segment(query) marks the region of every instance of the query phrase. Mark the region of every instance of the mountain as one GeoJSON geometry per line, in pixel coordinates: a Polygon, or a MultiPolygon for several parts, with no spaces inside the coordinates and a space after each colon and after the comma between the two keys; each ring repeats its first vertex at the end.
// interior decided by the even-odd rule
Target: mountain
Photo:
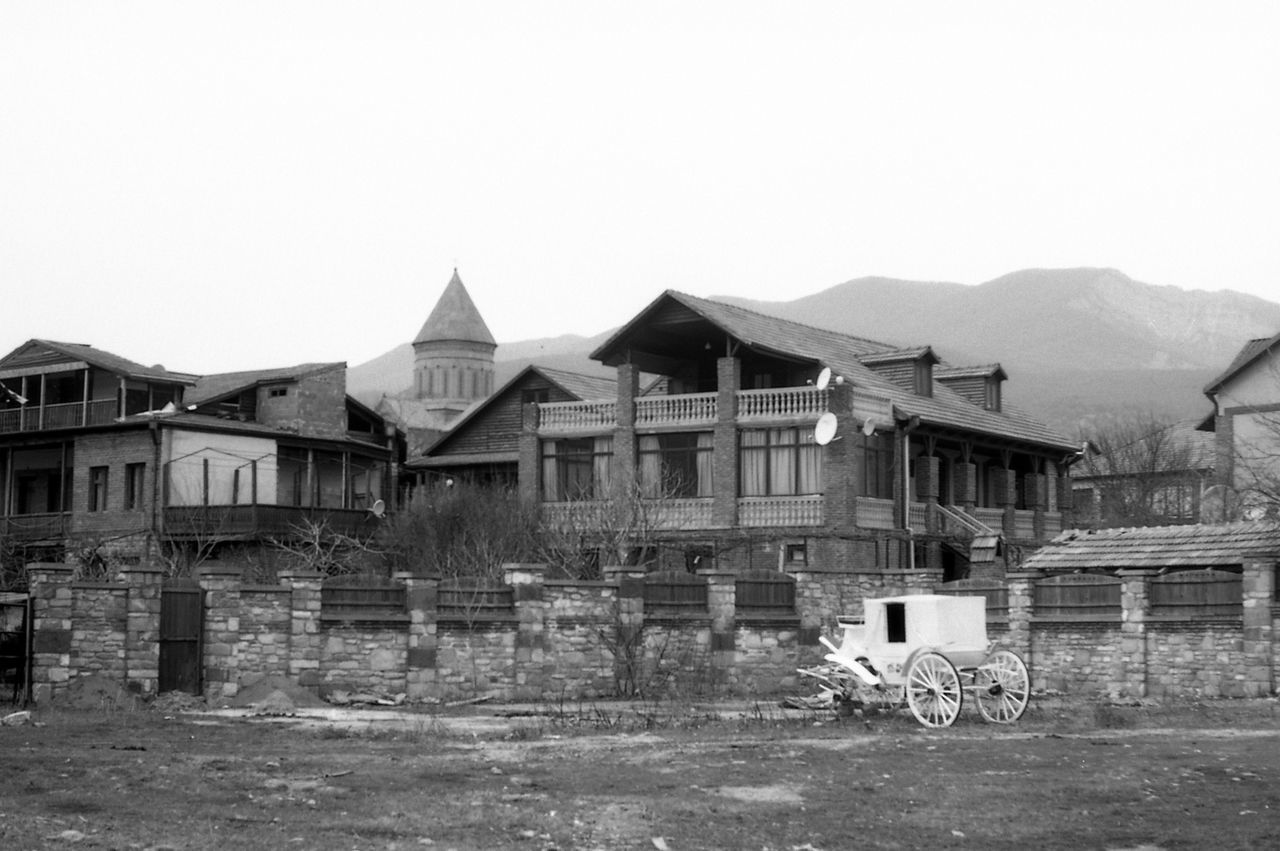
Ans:
{"type": "MultiPolygon", "coordinates": [[[[930,344],[943,360],[955,366],[999,361],[1009,375],[1005,399],[1072,436],[1097,413],[1123,410],[1148,411],[1167,420],[1206,416],[1210,410],[1200,388],[1226,368],[1247,339],[1274,335],[1280,328],[1280,304],[1232,291],[1193,291],[1138,282],[1113,269],[1025,269],[976,286],[945,282],[916,282],[877,277],[860,278],[791,301],[758,301],[723,295],[714,298],[807,324],[904,346],[930,344]]],[[[515,362],[521,366],[533,360],[564,369],[600,372],[586,356],[609,332],[590,339],[570,336],[499,345],[499,376],[515,362]]],[[[412,349],[408,344],[349,371],[349,384],[360,398],[404,391],[412,382],[412,349]]]]}

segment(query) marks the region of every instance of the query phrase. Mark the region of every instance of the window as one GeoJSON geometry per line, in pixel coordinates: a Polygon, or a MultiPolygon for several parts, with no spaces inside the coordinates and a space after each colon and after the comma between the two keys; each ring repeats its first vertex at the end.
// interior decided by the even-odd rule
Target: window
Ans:
{"type": "Polygon", "coordinates": [[[914,367],[914,391],[916,395],[932,397],[932,364],[926,359],[916,360],[914,367]]]}
{"type": "Polygon", "coordinates": [[[806,543],[785,543],[783,553],[785,566],[789,566],[794,567],[807,565],[808,561],[806,543]]]}
{"type": "Polygon", "coordinates": [[[523,407],[529,404],[541,404],[549,402],[549,388],[538,388],[536,389],[526,389],[521,391],[521,406],[523,407]]]}
{"type": "Polygon", "coordinates": [[[821,447],[815,442],[812,430],[796,428],[749,430],[740,432],[739,459],[739,492],[743,496],[817,494],[821,488],[821,447]]]}
{"type": "Polygon", "coordinates": [[[124,509],[129,510],[138,510],[142,508],[143,502],[146,463],[132,463],[126,465],[125,502],[124,509]]]}
{"type": "Polygon", "coordinates": [[[600,499],[607,496],[610,488],[613,454],[612,438],[606,437],[549,440],[542,443],[543,484],[543,501],[558,501],[600,499]]]}
{"type": "Polygon", "coordinates": [[[267,389],[267,394],[269,398],[278,398],[287,396],[288,392],[288,388],[284,386],[280,386],[276,387],[271,387],[267,389]]]}
{"type": "Polygon", "coordinates": [[[90,467],[88,501],[88,510],[92,512],[105,511],[107,506],[108,467],[103,466],[90,467]]]}
{"type": "Polygon", "coordinates": [[[712,460],[713,434],[708,432],[641,435],[638,446],[639,480],[643,497],[708,497],[712,495],[712,460]]]}
{"type": "Polygon", "coordinates": [[[985,391],[985,409],[992,411],[1001,411],[1001,384],[999,380],[994,378],[990,378],[986,380],[985,391]]]}
{"type": "Polygon", "coordinates": [[[888,499],[893,498],[893,450],[892,435],[885,432],[862,436],[863,450],[862,475],[860,485],[860,496],[888,499]]]}

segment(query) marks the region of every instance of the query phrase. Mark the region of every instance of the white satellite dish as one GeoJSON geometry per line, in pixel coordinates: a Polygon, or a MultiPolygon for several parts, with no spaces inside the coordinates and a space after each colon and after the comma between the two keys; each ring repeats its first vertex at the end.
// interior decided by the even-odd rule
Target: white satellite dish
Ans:
{"type": "Polygon", "coordinates": [[[828,367],[824,367],[820,372],[815,382],[815,386],[817,390],[826,390],[830,383],[832,376],[832,370],[828,367]]]}
{"type": "Polygon", "coordinates": [[[864,422],[862,426],[862,433],[866,436],[870,436],[875,433],[876,424],[873,418],[868,417],[864,422]]]}
{"type": "Polygon", "coordinates": [[[814,441],[819,445],[826,445],[834,440],[838,425],[836,416],[830,412],[822,414],[815,426],[814,431],[814,441]]]}
{"type": "Polygon", "coordinates": [[[369,510],[372,515],[379,518],[384,517],[386,510],[386,506],[384,500],[378,498],[371,506],[369,510]]]}

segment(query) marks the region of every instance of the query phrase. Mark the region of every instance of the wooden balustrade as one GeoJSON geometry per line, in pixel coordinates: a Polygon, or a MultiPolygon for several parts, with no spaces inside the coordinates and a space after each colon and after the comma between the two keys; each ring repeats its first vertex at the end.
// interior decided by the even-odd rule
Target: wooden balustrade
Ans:
{"type": "Polygon", "coordinates": [[[828,391],[805,386],[738,391],[737,396],[739,420],[763,420],[816,419],[829,410],[828,391]]]}
{"type": "Polygon", "coordinates": [[[612,400],[603,401],[544,403],[539,405],[539,431],[550,432],[583,431],[611,428],[617,423],[616,402],[612,400]]]}
{"type": "Polygon", "coordinates": [[[696,425],[713,425],[717,416],[717,399],[714,393],[698,393],[640,397],[636,399],[636,425],[643,426],[669,424],[696,425]]]}
{"type": "Polygon", "coordinates": [[[824,521],[823,500],[822,495],[807,495],[805,496],[785,496],[745,497],[738,500],[739,525],[757,527],[807,526],[821,525],[824,521]]]}

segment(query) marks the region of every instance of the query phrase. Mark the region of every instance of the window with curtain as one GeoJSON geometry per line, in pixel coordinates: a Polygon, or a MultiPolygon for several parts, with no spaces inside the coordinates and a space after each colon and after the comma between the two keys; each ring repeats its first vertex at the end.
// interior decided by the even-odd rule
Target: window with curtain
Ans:
{"type": "Polygon", "coordinates": [[[712,495],[712,462],[713,434],[708,432],[641,435],[638,442],[639,479],[643,496],[651,498],[664,497],[708,497],[712,495]]]}
{"type": "Polygon", "coordinates": [[[610,489],[613,453],[612,438],[607,436],[543,441],[542,447],[543,481],[543,501],[592,500],[607,497],[610,489]]]}
{"type": "Polygon", "coordinates": [[[888,499],[893,498],[893,444],[892,435],[887,433],[876,433],[868,436],[864,434],[861,439],[863,444],[863,474],[861,478],[860,496],[888,499]]]}
{"type": "Polygon", "coordinates": [[[739,488],[741,496],[790,495],[815,494],[821,492],[821,447],[816,443],[811,429],[795,428],[743,430],[739,438],[739,488]]]}

